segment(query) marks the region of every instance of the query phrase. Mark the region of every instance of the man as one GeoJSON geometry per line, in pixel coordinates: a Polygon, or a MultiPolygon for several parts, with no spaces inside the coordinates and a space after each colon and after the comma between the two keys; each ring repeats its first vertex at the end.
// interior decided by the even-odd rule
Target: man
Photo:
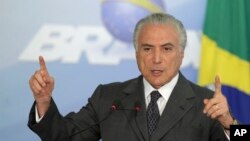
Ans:
{"type": "Polygon", "coordinates": [[[101,139],[104,141],[184,141],[223,141],[227,140],[226,135],[230,126],[234,121],[230,113],[226,99],[221,92],[221,85],[218,76],[215,80],[215,93],[209,90],[198,86],[187,80],[179,71],[184,55],[184,49],[186,45],[186,32],[181,22],[170,15],[161,13],[155,13],[139,21],[135,28],[134,37],[134,43],[138,67],[142,75],[137,78],[132,79],[125,82],[120,82],[103,85],[99,85],[85,107],[84,107],[77,113],[71,113],[64,117],[61,116],[51,96],[54,86],[54,79],[50,76],[43,58],[39,56],[40,67],[31,78],[29,82],[35,99],[35,102],[31,110],[28,126],[40,136],[42,140],[47,141],[67,140],[74,141],[86,140],[87,141],[97,141],[101,139]]]}

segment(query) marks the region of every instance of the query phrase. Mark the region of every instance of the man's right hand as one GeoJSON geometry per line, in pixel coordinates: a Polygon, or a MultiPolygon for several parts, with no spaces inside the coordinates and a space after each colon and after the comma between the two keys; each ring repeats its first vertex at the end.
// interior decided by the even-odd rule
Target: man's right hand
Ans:
{"type": "Polygon", "coordinates": [[[46,66],[46,64],[42,56],[39,56],[39,59],[40,69],[35,72],[34,75],[32,75],[29,81],[29,84],[36,102],[37,109],[38,111],[39,117],[42,117],[47,111],[49,107],[51,99],[52,92],[54,88],[54,81],[53,77],[50,76],[46,66]]]}

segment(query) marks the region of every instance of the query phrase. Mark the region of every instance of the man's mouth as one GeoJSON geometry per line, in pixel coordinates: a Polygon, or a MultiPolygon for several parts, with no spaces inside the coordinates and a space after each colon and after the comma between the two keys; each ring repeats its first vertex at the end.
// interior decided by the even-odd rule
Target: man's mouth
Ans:
{"type": "Polygon", "coordinates": [[[152,75],[155,76],[160,76],[163,72],[163,70],[151,70],[152,75]]]}

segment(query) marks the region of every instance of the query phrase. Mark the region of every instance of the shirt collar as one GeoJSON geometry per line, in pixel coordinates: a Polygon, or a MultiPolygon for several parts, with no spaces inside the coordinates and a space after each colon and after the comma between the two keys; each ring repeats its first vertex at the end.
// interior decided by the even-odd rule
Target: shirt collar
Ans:
{"type": "Polygon", "coordinates": [[[167,83],[158,89],[153,88],[149,82],[143,77],[144,90],[145,94],[145,98],[147,98],[150,94],[151,92],[156,90],[159,91],[163,98],[167,101],[174,88],[177,83],[179,77],[179,73],[177,73],[175,77],[174,75],[174,78],[168,83],[167,83]]]}

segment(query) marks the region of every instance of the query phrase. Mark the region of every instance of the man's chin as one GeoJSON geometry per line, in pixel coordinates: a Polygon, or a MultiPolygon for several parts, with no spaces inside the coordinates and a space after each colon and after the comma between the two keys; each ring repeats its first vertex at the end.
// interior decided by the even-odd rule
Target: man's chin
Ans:
{"type": "Polygon", "coordinates": [[[158,83],[160,82],[156,83],[151,83],[151,84],[155,89],[159,89],[162,85],[163,87],[163,83],[158,83]]]}

